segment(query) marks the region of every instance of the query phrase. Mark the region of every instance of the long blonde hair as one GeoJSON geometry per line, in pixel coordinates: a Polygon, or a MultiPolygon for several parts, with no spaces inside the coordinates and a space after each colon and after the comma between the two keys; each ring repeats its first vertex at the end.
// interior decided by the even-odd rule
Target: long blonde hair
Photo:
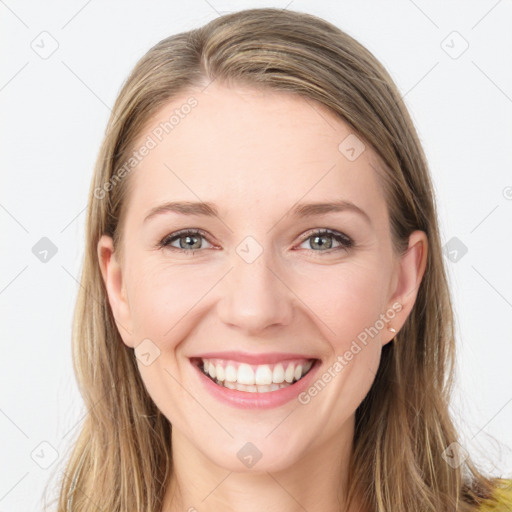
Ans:
{"type": "Polygon", "coordinates": [[[150,118],[163,106],[180,93],[214,81],[285,91],[325,106],[342,119],[376,152],[382,163],[381,179],[386,195],[394,244],[398,251],[405,249],[410,232],[419,228],[427,234],[429,245],[427,266],[413,310],[393,343],[386,344],[373,386],[357,410],[353,455],[350,462],[350,498],[360,494],[367,512],[476,512],[480,503],[494,504],[492,495],[502,481],[483,475],[468,458],[454,468],[443,457],[446,448],[459,439],[448,410],[454,372],[455,348],[452,305],[443,261],[433,190],[424,153],[402,98],[387,71],[366,48],[335,26],[315,16],[291,11],[266,8],[245,10],[221,16],[202,27],[163,39],[148,51],[135,66],[117,98],[97,160],[88,200],[85,253],[73,327],[73,361],[77,380],[88,414],[81,425],[60,484],[58,512],[82,512],[95,510],[153,512],[161,510],[165,486],[173,466],[170,445],[171,426],[149,396],[139,374],[133,351],[122,342],[109,305],[97,257],[97,243],[102,234],[113,236],[116,250],[120,249],[122,223],[130,178],[119,179],[119,169],[134,149],[133,144],[150,118]]]}

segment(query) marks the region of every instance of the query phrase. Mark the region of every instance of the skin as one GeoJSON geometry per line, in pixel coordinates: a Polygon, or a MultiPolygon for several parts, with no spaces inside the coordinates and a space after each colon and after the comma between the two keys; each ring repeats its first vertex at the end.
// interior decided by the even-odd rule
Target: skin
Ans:
{"type": "MultiPolygon", "coordinates": [[[[181,95],[160,110],[140,136],[141,144],[156,125],[165,120],[193,94],[199,104],[140,163],[129,177],[133,185],[125,218],[122,261],[114,251],[111,238],[103,235],[98,245],[98,257],[112,310],[124,343],[132,349],[148,338],[161,352],[149,367],[138,361],[139,370],[150,396],[172,424],[173,474],[168,482],[163,512],[192,510],[252,512],[261,511],[343,510],[349,457],[353,439],[355,411],[371,387],[378,368],[382,347],[396,335],[387,329],[390,324],[398,332],[411,311],[426,265],[427,239],[421,230],[411,234],[408,251],[402,257],[393,252],[386,203],[375,169],[379,161],[368,146],[355,161],[349,161],[337,148],[352,130],[324,107],[289,94],[213,84],[203,91],[193,90],[181,95]],[[310,355],[321,360],[318,377],[348,350],[353,340],[398,301],[402,310],[305,406],[294,400],[282,406],[262,411],[237,409],[213,399],[200,384],[188,358],[212,350],[239,350],[251,353],[292,352],[310,355]],[[151,208],[168,201],[211,201],[219,207],[219,218],[163,213],[143,222],[151,208]],[[340,199],[350,201],[366,212],[372,224],[355,212],[347,211],[297,219],[289,214],[296,202],[328,202],[340,199]],[[190,255],[156,247],[163,237],[185,228],[204,229],[207,238],[187,242],[200,248],[190,255]],[[349,249],[337,249],[339,242],[327,236],[325,249],[315,244],[315,238],[300,237],[322,227],[349,235],[357,245],[349,249]],[[262,247],[262,254],[251,264],[240,257],[235,248],[249,235],[262,247]],[[251,468],[243,466],[236,454],[250,440],[264,456],[251,468]]],[[[356,503],[349,512],[360,510],[356,503]]],[[[180,248],[180,239],[171,244],[180,248]]]]}

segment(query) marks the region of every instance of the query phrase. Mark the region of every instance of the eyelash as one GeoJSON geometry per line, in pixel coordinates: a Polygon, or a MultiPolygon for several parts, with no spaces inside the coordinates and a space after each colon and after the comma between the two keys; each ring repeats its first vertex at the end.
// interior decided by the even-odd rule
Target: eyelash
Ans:
{"type": "MultiPolygon", "coordinates": [[[[340,246],[323,251],[321,251],[310,249],[305,249],[310,252],[317,254],[327,253],[331,254],[338,250],[343,250],[347,251],[355,246],[355,242],[348,236],[343,233],[337,231],[326,229],[319,229],[302,238],[300,244],[309,239],[316,236],[321,236],[328,235],[341,244],[340,246]]],[[[186,253],[192,255],[197,251],[203,249],[189,250],[170,246],[170,243],[183,237],[200,235],[209,242],[208,238],[202,230],[193,230],[187,229],[170,234],[163,238],[158,244],[158,248],[164,249],[165,248],[182,253],[186,253]]]]}

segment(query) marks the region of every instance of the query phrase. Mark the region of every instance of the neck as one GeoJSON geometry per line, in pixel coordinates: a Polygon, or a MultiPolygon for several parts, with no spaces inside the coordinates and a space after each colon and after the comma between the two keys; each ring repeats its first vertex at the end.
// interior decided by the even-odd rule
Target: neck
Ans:
{"type": "Polygon", "coordinates": [[[320,512],[361,512],[357,501],[348,509],[345,502],[348,479],[348,469],[353,437],[353,418],[345,424],[343,432],[335,439],[330,439],[322,445],[310,450],[287,468],[279,471],[268,470],[237,472],[228,470],[218,466],[194,447],[182,433],[173,429],[171,436],[173,459],[173,470],[168,483],[161,512],[212,512],[220,510],[227,512],[259,512],[263,510],[271,512],[302,512],[306,510],[314,510],[320,512]]]}

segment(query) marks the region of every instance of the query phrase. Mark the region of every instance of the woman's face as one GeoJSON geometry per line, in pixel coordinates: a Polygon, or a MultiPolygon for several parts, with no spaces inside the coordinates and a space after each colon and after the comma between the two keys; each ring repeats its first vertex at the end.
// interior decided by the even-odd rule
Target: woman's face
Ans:
{"type": "Polygon", "coordinates": [[[103,236],[97,248],[112,309],[125,345],[135,349],[139,371],[152,399],[172,424],[174,432],[201,456],[224,468],[238,471],[254,467],[260,471],[284,469],[315,450],[352,437],[354,413],[370,388],[378,368],[382,346],[395,336],[388,326],[399,330],[412,308],[425,263],[426,241],[423,232],[412,233],[407,254],[400,258],[393,251],[385,198],[376,176],[377,159],[369,147],[364,147],[347,125],[318,104],[287,94],[215,85],[179,96],[159,111],[140,136],[136,148],[140,162],[124,179],[132,181],[124,225],[122,263],[112,251],[111,238],[103,236]],[[204,359],[209,361],[206,371],[223,380],[220,385],[202,370],[204,359]],[[335,202],[338,208],[310,205],[335,202]]]}

